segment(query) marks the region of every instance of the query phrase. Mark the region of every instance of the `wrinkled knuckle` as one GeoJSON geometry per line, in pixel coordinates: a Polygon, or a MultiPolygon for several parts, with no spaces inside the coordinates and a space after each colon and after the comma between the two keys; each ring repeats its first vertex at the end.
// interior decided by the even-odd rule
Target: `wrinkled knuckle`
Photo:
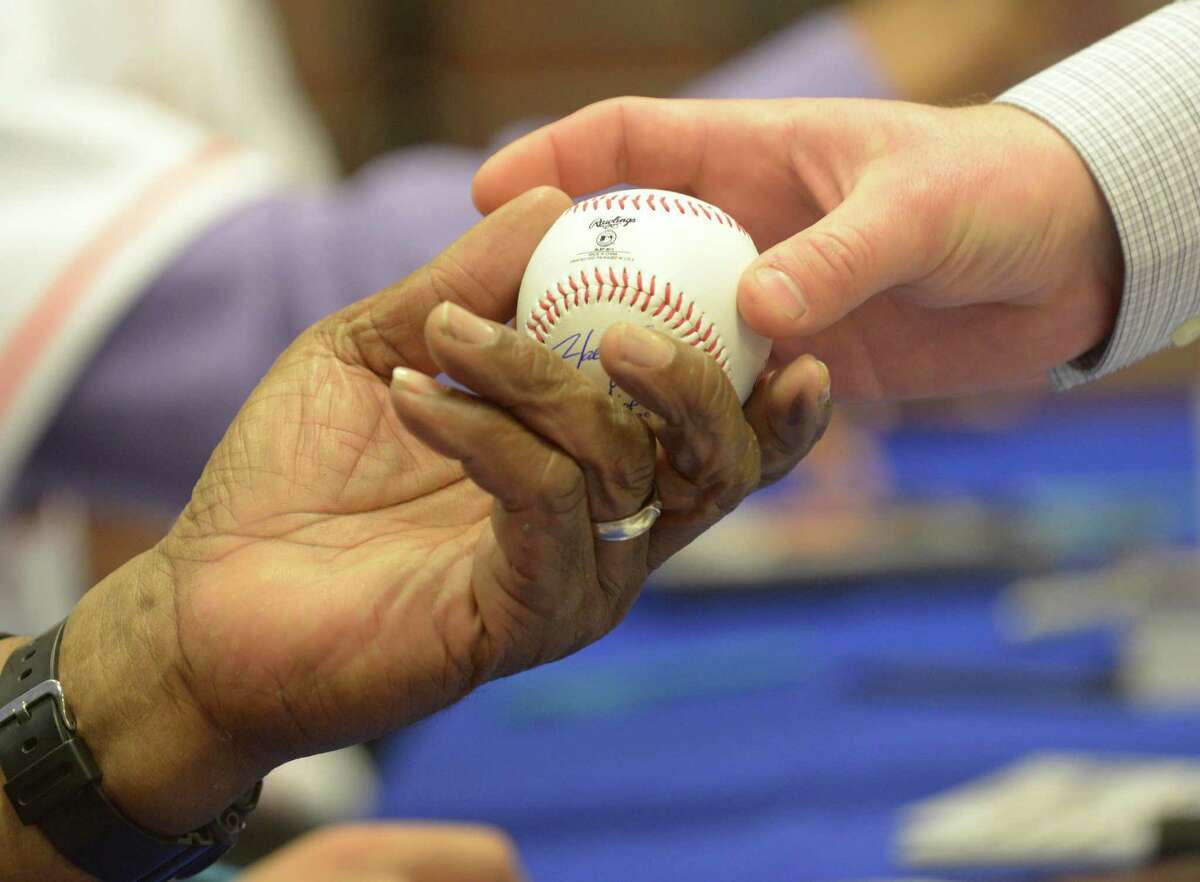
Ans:
{"type": "Polygon", "coordinates": [[[597,484],[604,489],[605,499],[592,502],[621,510],[619,516],[630,512],[622,510],[631,505],[643,503],[652,488],[656,473],[656,463],[653,457],[626,448],[622,445],[622,452],[610,455],[607,459],[592,470],[592,475],[597,484]]]}
{"type": "Polygon", "coordinates": [[[425,267],[425,279],[428,287],[439,301],[449,301],[458,303],[471,312],[478,312],[489,300],[487,286],[471,271],[469,267],[454,257],[452,249],[443,252],[425,267]]]}
{"type": "Polygon", "coordinates": [[[553,452],[548,458],[539,479],[537,495],[540,503],[540,507],[555,515],[567,514],[583,505],[586,500],[586,485],[583,473],[577,464],[563,453],[553,452]]]}
{"type": "Polygon", "coordinates": [[[673,429],[691,431],[693,427],[709,425],[724,418],[731,408],[731,401],[736,401],[736,396],[722,368],[713,358],[695,348],[684,345],[681,349],[680,356],[685,368],[676,373],[672,382],[672,394],[665,396],[658,413],[666,425],[673,429]]]}
{"type": "Polygon", "coordinates": [[[439,259],[426,264],[424,269],[425,281],[427,287],[440,302],[456,300],[458,280],[452,270],[453,264],[443,259],[439,259]]]}
{"type": "Polygon", "coordinates": [[[563,364],[550,350],[526,337],[519,337],[508,352],[508,356],[520,369],[520,385],[535,403],[544,403],[558,407],[584,389],[576,380],[583,379],[563,369],[563,364]]]}
{"type": "Polygon", "coordinates": [[[380,326],[378,312],[366,306],[355,306],[320,321],[303,333],[293,344],[294,349],[310,353],[314,349],[330,353],[339,361],[346,364],[361,364],[382,375],[404,360],[402,354],[394,342],[405,334],[399,323],[394,327],[380,326]]]}
{"type": "Polygon", "coordinates": [[[622,418],[617,404],[611,396],[602,394],[589,382],[575,382],[585,380],[581,375],[574,375],[561,379],[560,384],[564,389],[563,394],[578,412],[585,425],[600,431],[619,424],[622,418]]]}
{"type": "Polygon", "coordinates": [[[843,226],[839,228],[813,231],[805,240],[805,252],[802,258],[803,265],[819,278],[842,280],[854,283],[868,273],[872,263],[872,248],[867,237],[852,226],[843,226]]]}
{"type": "Polygon", "coordinates": [[[746,492],[732,483],[724,482],[706,488],[695,497],[689,520],[705,529],[715,524],[734,511],[745,498],[746,492]]]}
{"type": "Polygon", "coordinates": [[[385,374],[398,364],[404,363],[404,357],[394,341],[407,336],[400,325],[386,327],[380,324],[380,314],[374,310],[366,310],[361,318],[357,345],[361,356],[368,367],[378,374],[385,374]]]}
{"type": "Polygon", "coordinates": [[[357,321],[357,317],[339,320],[335,317],[329,317],[319,321],[309,328],[291,344],[293,348],[309,347],[333,354],[339,361],[352,362],[357,360],[359,354],[357,342],[352,329],[357,321]]]}
{"type": "Polygon", "coordinates": [[[711,435],[696,437],[694,443],[688,445],[679,454],[676,460],[676,467],[695,487],[710,490],[728,482],[732,472],[728,448],[724,447],[722,439],[711,435]]]}
{"type": "Polygon", "coordinates": [[[531,369],[519,380],[520,388],[514,388],[514,396],[527,406],[562,426],[569,424],[582,428],[590,434],[603,434],[614,419],[613,404],[606,396],[600,396],[589,382],[575,372],[558,370],[552,365],[544,369],[531,369]]]}
{"type": "MultiPolygon", "coordinates": [[[[750,455],[750,446],[754,440],[753,432],[748,430],[734,390],[722,371],[714,365],[714,370],[706,372],[697,390],[694,405],[699,419],[692,418],[684,435],[685,440],[675,457],[677,468],[698,486],[709,487],[732,480],[743,468],[743,460],[750,455]]],[[[757,462],[757,444],[753,451],[757,462]]]]}
{"type": "Polygon", "coordinates": [[[619,490],[632,495],[643,495],[649,490],[656,473],[656,464],[653,457],[645,453],[629,451],[616,456],[610,467],[610,482],[619,490]]]}

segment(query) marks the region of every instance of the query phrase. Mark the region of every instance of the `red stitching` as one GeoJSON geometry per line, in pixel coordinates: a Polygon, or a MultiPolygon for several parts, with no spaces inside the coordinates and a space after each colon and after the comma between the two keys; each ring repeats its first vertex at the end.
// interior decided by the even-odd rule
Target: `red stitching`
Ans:
{"type": "MultiPolygon", "coordinates": [[[[749,237],[748,232],[731,216],[720,210],[687,198],[665,197],[650,193],[645,195],[645,207],[654,213],[660,209],[669,214],[673,211],[670,202],[674,202],[675,210],[685,215],[689,212],[694,216],[725,225],[749,237]]],[[[577,203],[563,213],[574,213],[591,211],[599,211],[602,202],[606,210],[611,210],[615,200],[618,210],[625,210],[627,201],[634,210],[642,210],[641,202],[643,194],[631,196],[617,193],[602,197],[597,197],[577,203]]]]}
{"type": "Polygon", "coordinates": [[[657,277],[653,274],[646,285],[641,269],[636,270],[631,284],[628,268],[623,268],[619,279],[613,266],[608,267],[608,280],[604,278],[601,267],[592,267],[591,275],[586,268],[580,271],[577,278],[571,275],[547,288],[544,297],[537,301],[525,323],[526,330],[541,343],[545,343],[558,320],[569,310],[592,303],[591,278],[597,283],[596,302],[612,302],[614,295],[622,305],[627,295],[631,295],[629,306],[660,320],[681,340],[711,355],[722,369],[731,374],[731,361],[714,324],[706,321],[697,307],[669,282],[665,284],[655,309],[650,313],[651,304],[655,304],[657,277]],[[643,298],[639,307],[639,297],[643,298]]]}

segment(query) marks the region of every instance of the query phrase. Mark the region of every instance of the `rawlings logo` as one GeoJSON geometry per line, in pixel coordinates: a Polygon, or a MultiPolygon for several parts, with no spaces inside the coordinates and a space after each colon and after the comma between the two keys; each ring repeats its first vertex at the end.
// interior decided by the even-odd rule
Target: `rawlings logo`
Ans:
{"type": "Polygon", "coordinates": [[[610,219],[595,219],[589,225],[589,229],[602,228],[606,229],[617,228],[622,228],[636,222],[637,218],[626,217],[618,215],[610,219]]]}

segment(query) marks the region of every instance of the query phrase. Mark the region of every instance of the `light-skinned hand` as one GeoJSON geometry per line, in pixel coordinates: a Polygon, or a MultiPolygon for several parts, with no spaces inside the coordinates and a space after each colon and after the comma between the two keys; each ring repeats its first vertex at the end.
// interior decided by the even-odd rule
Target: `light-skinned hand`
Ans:
{"type": "Polygon", "coordinates": [[[475,203],[486,212],[530,187],[548,183],[577,196],[621,183],[682,191],[717,204],[744,224],[763,253],[742,278],[738,292],[740,313],[750,326],[775,340],[773,363],[788,364],[802,353],[814,353],[830,366],[839,400],[890,399],[962,393],[1028,382],[1102,344],[1113,327],[1123,275],[1119,244],[1108,208],[1079,155],[1055,129],[1021,110],[1001,105],[948,109],[896,102],[856,100],[700,101],[620,98],[593,105],[510,144],[481,167],[474,184],[475,203]]]}

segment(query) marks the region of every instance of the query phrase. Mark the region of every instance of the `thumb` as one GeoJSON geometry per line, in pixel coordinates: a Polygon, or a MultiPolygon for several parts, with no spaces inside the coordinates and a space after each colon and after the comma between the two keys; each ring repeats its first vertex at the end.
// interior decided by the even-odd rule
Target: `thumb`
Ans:
{"type": "Polygon", "coordinates": [[[429,313],[443,301],[451,301],[480,316],[503,322],[513,315],[522,275],[536,245],[555,220],[572,204],[566,194],[549,187],[539,187],[525,193],[488,215],[431,261],[399,283],[349,306],[320,321],[306,336],[317,335],[344,363],[362,365],[387,380],[396,366],[413,367],[422,372],[437,370],[425,344],[424,327],[429,313]]]}
{"type": "Polygon", "coordinates": [[[858,188],[823,219],[766,251],[746,269],[739,283],[738,304],[740,315],[754,330],[774,340],[809,335],[824,330],[876,294],[911,278],[918,252],[909,247],[911,223],[887,208],[887,200],[858,188]]]}

